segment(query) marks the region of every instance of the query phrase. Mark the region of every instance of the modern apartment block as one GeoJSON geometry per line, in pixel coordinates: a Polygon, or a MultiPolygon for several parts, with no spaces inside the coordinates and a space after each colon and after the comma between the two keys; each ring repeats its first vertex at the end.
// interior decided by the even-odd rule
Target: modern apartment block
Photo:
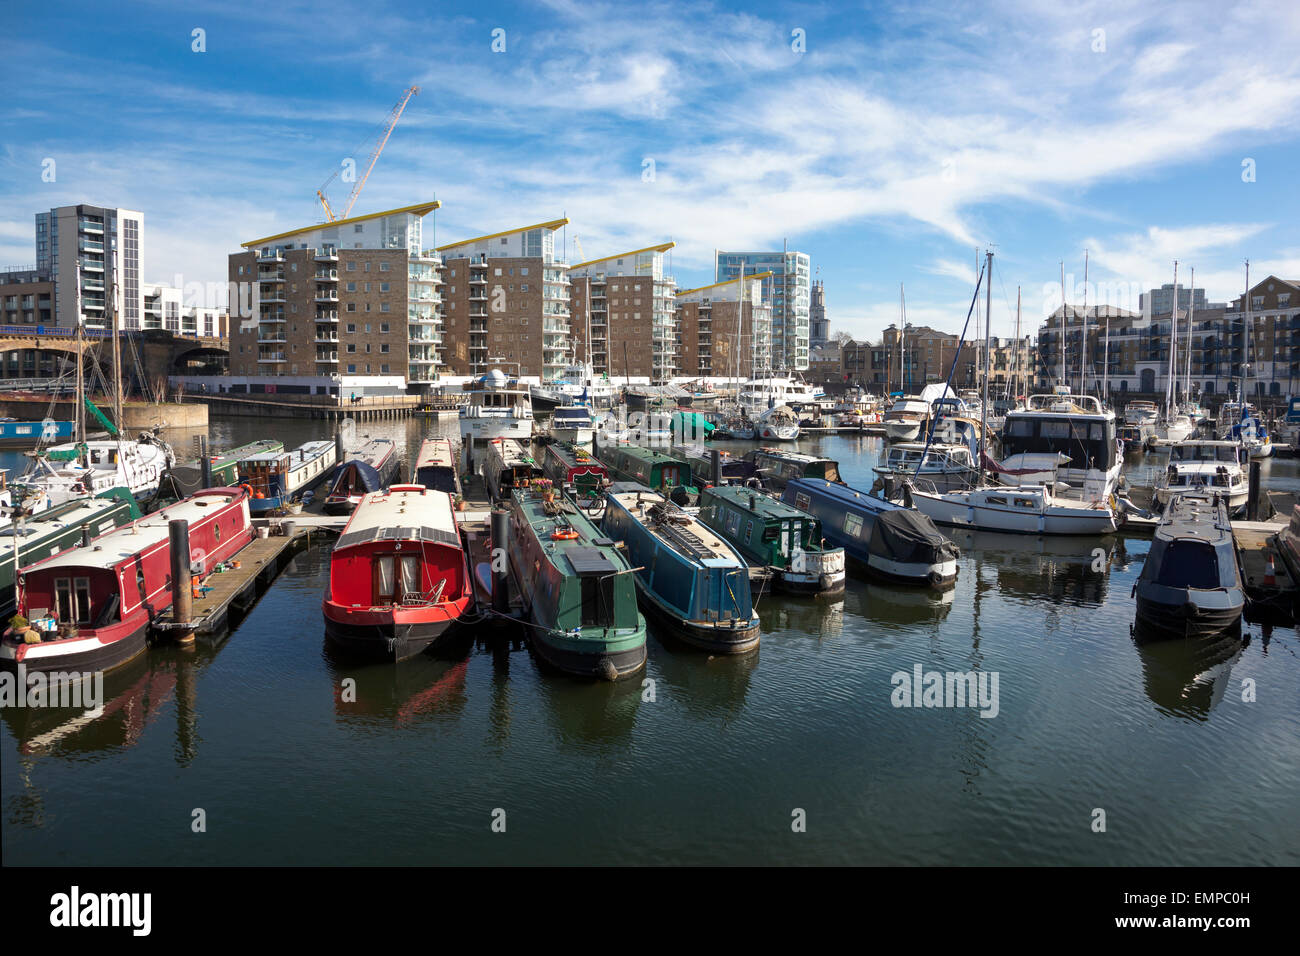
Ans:
{"type": "MultiPolygon", "coordinates": [[[[1158,288],[1153,289],[1139,295],[1139,310],[1145,315],[1167,315],[1171,313],[1174,294],[1174,283],[1167,283],[1158,288]]],[[[1203,311],[1213,307],[1224,307],[1226,303],[1208,303],[1204,288],[1190,288],[1180,283],[1178,289],[1178,308],[1185,312],[1194,304],[1196,311],[1203,311]]]]}
{"type": "MultiPolygon", "coordinates": [[[[245,250],[229,256],[229,281],[237,284],[230,317],[230,371],[235,376],[317,377],[366,375],[404,378],[408,388],[429,390],[443,364],[439,285],[441,262],[435,254],[424,251],[425,218],[441,205],[437,200],[416,205],[304,227],[242,244],[245,250]]],[[[432,220],[426,233],[432,238],[432,220]]]]}
{"type": "Polygon", "coordinates": [[[521,376],[535,376],[545,380],[560,377],[572,358],[568,265],[555,252],[555,232],[569,221],[558,219],[441,246],[444,346],[448,371],[458,374],[481,374],[496,366],[521,376]]]}
{"type": "Polygon", "coordinates": [[[576,360],[585,361],[587,354],[587,336],[590,331],[590,357],[596,372],[614,378],[621,376],[649,379],[654,384],[666,383],[678,373],[678,342],[674,278],[665,272],[664,253],[676,244],[671,242],[570,266],[570,309],[576,360]]]}
{"type": "Polygon", "coordinates": [[[775,252],[715,252],[715,280],[719,282],[746,274],[771,273],[765,282],[764,295],[772,310],[772,362],[774,367],[802,371],[808,368],[810,341],[810,257],[804,253],[786,250],[775,252]]]}
{"type": "Polygon", "coordinates": [[[747,378],[772,366],[772,309],[763,294],[764,284],[772,276],[761,273],[679,292],[676,296],[680,356],[678,374],[686,377],[747,378]]]}
{"type": "Polygon", "coordinates": [[[49,326],[54,324],[54,283],[51,276],[38,270],[21,269],[0,272],[0,325],[15,325],[49,326]]]}
{"type": "Polygon", "coordinates": [[[115,282],[120,286],[118,302],[120,329],[141,330],[144,307],[141,277],[143,214],[133,210],[79,204],[54,208],[35,215],[36,268],[38,272],[50,276],[54,284],[54,324],[63,328],[75,328],[82,320],[89,329],[105,329],[110,326],[115,282]]]}
{"type": "Polygon", "coordinates": [[[226,309],[198,306],[186,306],[183,290],[159,283],[143,283],[142,290],[144,307],[141,328],[145,330],[163,330],[176,334],[215,337],[227,336],[228,323],[226,309]]]}
{"type": "Polygon", "coordinates": [[[822,280],[815,280],[812,285],[811,290],[809,312],[809,334],[810,350],[826,345],[830,339],[829,322],[826,313],[824,284],[822,280]]]}

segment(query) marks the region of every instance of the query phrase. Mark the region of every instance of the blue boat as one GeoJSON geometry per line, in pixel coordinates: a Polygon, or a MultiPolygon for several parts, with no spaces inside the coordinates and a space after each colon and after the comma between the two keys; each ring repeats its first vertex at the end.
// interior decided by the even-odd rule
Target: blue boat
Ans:
{"type": "Polygon", "coordinates": [[[320,440],[306,443],[290,452],[266,452],[252,455],[240,461],[238,468],[240,485],[247,487],[250,493],[249,510],[253,515],[264,514],[280,508],[313,488],[333,472],[336,462],[336,446],[334,441],[320,440]]]}
{"type": "Polygon", "coordinates": [[[726,541],[688,513],[648,487],[634,482],[616,482],[608,492],[601,528],[610,539],[623,542],[634,573],[638,596],[644,613],[664,631],[693,646],[718,654],[739,654],[757,649],[759,642],[759,619],[753,608],[747,564],[726,541]]]}
{"type": "Polygon", "coordinates": [[[51,444],[71,440],[75,431],[75,423],[71,421],[57,421],[50,419],[38,422],[3,419],[0,423],[0,447],[16,448],[21,447],[33,447],[40,443],[51,444]]]}
{"type": "Polygon", "coordinates": [[[783,491],[782,500],[820,520],[825,541],[844,548],[849,559],[866,566],[869,572],[885,580],[943,588],[955,585],[959,549],[939,531],[930,518],[916,511],[833,481],[803,478],[790,480],[783,491]]]}

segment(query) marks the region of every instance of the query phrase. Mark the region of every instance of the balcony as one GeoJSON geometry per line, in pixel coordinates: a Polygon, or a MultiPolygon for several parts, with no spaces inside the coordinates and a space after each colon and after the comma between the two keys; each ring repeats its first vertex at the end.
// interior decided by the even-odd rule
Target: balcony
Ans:
{"type": "Polygon", "coordinates": [[[102,222],[85,219],[78,220],[78,230],[85,233],[103,235],[104,233],[104,226],[102,222]]]}
{"type": "Polygon", "coordinates": [[[259,273],[257,280],[260,283],[277,283],[285,281],[285,275],[283,271],[273,272],[259,273]]]}
{"type": "Polygon", "coordinates": [[[487,296],[485,291],[472,291],[468,298],[472,302],[487,302],[487,296]]]}
{"type": "Polygon", "coordinates": [[[279,332],[269,331],[265,333],[260,333],[257,338],[258,344],[265,344],[269,343],[278,344],[284,344],[286,341],[285,333],[282,331],[279,332]]]}
{"type": "Polygon", "coordinates": [[[316,357],[316,363],[326,363],[337,364],[338,360],[338,355],[337,351],[330,351],[326,352],[318,351],[316,357]]]}
{"type": "Polygon", "coordinates": [[[259,303],[286,303],[286,295],[283,288],[271,288],[263,292],[259,290],[258,299],[259,303]]]}
{"type": "Polygon", "coordinates": [[[479,284],[486,285],[488,280],[485,272],[474,275],[472,273],[469,280],[470,284],[479,284]]]}
{"type": "Polygon", "coordinates": [[[337,331],[329,331],[327,332],[323,329],[317,329],[314,343],[336,343],[340,340],[337,331]]]}
{"type": "Polygon", "coordinates": [[[340,259],[336,248],[332,246],[326,246],[319,249],[317,249],[313,257],[315,262],[336,262],[340,259]]]}
{"type": "Polygon", "coordinates": [[[316,281],[333,282],[338,282],[338,272],[334,269],[318,270],[315,275],[316,281]]]}
{"type": "Polygon", "coordinates": [[[79,251],[101,254],[105,251],[103,242],[80,238],[78,242],[79,251]]]}
{"type": "Polygon", "coordinates": [[[315,295],[315,303],[337,303],[339,299],[338,291],[333,289],[317,288],[315,295]]]}
{"type": "Polygon", "coordinates": [[[321,321],[338,322],[338,314],[337,310],[327,309],[318,309],[316,317],[316,321],[321,321]]]}
{"type": "Polygon", "coordinates": [[[102,260],[86,259],[79,259],[80,266],[83,271],[104,273],[105,269],[102,260]]]}
{"type": "Polygon", "coordinates": [[[286,360],[284,352],[268,352],[266,353],[259,353],[258,360],[259,364],[283,364],[286,360]]]}
{"type": "Polygon", "coordinates": [[[285,259],[282,251],[277,249],[263,249],[257,259],[257,263],[283,263],[285,259]]]}
{"type": "Polygon", "coordinates": [[[259,322],[264,323],[285,322],[285,312],[282,310],[270,310],[259,315],[259,322]]]}

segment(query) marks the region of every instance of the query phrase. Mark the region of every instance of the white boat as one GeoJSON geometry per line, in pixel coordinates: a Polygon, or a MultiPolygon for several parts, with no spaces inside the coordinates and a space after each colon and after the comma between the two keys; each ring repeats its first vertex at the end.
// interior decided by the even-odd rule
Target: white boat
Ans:
{"type": "Polygon", "coordinates": [[[1011,486],[987,486],[971,490],[942,492],[925,490],[914,486],[905,500],[937,524],[974,530],[1043,535],[1099,535],[1113,532],[1117,526],[1115,510],[1105,501],[1088,502],[1058,497],[1047,484],[1011,486]]]}
{"type": "Polygon", "coordinates": [[[1154,426],[1159,417],[1159,409],[1153,401],[1135,400],[1127,403],[1124,410],[1124,420],[1126,424],[1138,426],[1150,425],[1154,426]]]}
{"type": "Polygon", "coordinates": [[[494,369],[477,380],[466,390],[470,396],[468,404],[461,406],[458,412],[462,442],[487,442],[497,438],[507,438],[527,442],[532,439],[534,420],[533,411],[528,390],[511,381],[500,370],[494,369]]]}
{"type": "Polygon", "coordinates": [[[586,404],[598,408],[610,407],[616,403],[619,389],[605,376],[597,374],[591,364],[580,362],[567,367],[556,382],[548,383],[551,390],[563,396],[568,403],[586,404]]]}
{"type": "Polygon", "coordinates": [[[1196,433],[1197,426],[1190,416],[1179,412],[1157,422],[1155,426],[1155,434],[1159,440],[1167,442],[1180,442],[1188,439],[1196,433]]]}
{"type": "Polygon", "coordinates": [[[103,439],[53,446],[34,458],[33,469],[15,482],[25,486],[28,492],[45,494],[50,504],[59,504],[88,495],[97,496],[122,487],[137,499],[147,498],[156,491],[163,476],[176,462],[171,446],[147,431],[134,440],[103,439]]]}
{"type": "Polygon", "coordinates": [[[904,480],[918,477],[929,481],[940,491],[969,487],[981,480],[972,449],[964,444],[932,442],[927,446],[925,442],[898,442],[886,447],[884,460],[872,469],[880,478],[904,480]]]}
{"type": "Polygon", "coordinates": [[[1168,445],[1170,453],[1166,469],[1155,478],[1153,496],[1162,509],[1174,495],[1190,491],[1206,491],[1220,494],[1224,499],[1230,512],[1237,513],[1245,508],[1248,498],[1248,477],[1242,463],[1243,450],[1241,444],[1234,440],[1188,440],[1168,445]]]}
{"type": "MultiPolygon", "coordinates": [[[[1118,445],[1114,412],[1103,407],[1098,399],[1092,396],[1071,394],[1065,386],[1059,386],[1053,394],[1030,395],[1025,408],[1008,411],[1002,435],[1002,456],[1000,470],[1005,480],[1015,478],[1024,483],[1035,483],[1039,478],[1025,474],[1015,475],[1027,468],[1024,456],[1049,456],[1057,462],[1052,467],[1057,481],[1087,488],[1092,500],[1108,500],[1115,490],[1123,464],[1118,445]]],[[[1065,497],[1076,497],[1074,492],[1066,492],[1065,497]]]]}
{"type": "Polygon", "coordinates": [[[755,433],[760,440],[796,441],[800,434],[799,421],[793,410],[784,405],[777,405],[759,415],[755,425],[755,433]]]}
{"type": "Polygon", "coordinates": [[[551,424],[550,433],[553,438],[579,445],[589,445],[593,442],[595,427],[591,409],[584,405],[568,405],[555,408],[551,424]]]}
{"type": "Polygon", "coordinates": [[[805,382],[800,377],[772,374],[751,378],[742,385],[738,396],[742,410],[751,418],[755,418],[764,411],[777,406],[786,405],[797,412],[805,408],[813,408],[824,395],[824,391],[805,382]]]}
{"type": "Polygon", "coordinates": [[[928,421],[931,404],[917,397],[905,397],[898,400],[884,416],[883,422],[886,438],[892,441],[913,441],[917,440],[928,421]]]}

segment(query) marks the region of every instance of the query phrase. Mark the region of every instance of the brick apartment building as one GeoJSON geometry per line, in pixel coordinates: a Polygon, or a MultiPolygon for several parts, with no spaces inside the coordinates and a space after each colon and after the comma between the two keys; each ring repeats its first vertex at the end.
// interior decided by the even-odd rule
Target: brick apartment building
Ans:
{"type": "Polygon", "coordinates": [[[664,253],[676,245],[670,242],[570,266],[570,309],[575,354],[579,360],[585,359],[588,328],[591,336],[591,360],[597,374],[618,377],[643,377],[659,385],[679,374],[678,328],[675,307],[675,279],[664,270],[664,253]]]}
{"type": "Polygon", "coordinates": [[[765,273],[744,276],[744,280],[733,279],[677,293],[677,321],[679,341],[679,375],[686,377],[748,378],[754,370],[770,369],[772,361],[772,308],[763,296],[764,282],[771,277],[765,273]]]}

